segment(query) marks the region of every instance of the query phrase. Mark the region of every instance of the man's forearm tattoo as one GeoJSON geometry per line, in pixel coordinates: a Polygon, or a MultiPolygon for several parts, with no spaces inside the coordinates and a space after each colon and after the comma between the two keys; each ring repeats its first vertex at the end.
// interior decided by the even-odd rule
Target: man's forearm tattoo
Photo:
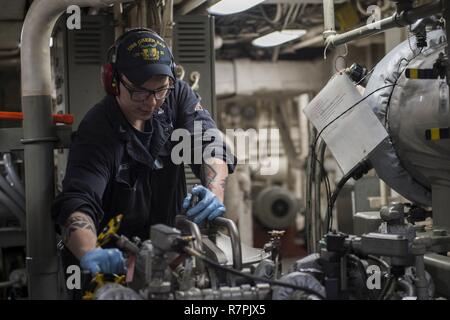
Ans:
{"type": "Polygon", "coordinates": [[[206,163],[202,164],[201,173],[200,179],[203,185],[207,187],[211,187],[210,186],[214,181],[215,183],[215,178],[217,177],[217,173],[212,166],[206,163]]]}
{"type": "Polygon", "coordinates": [[[213,167],[213,166],[205,162],[202,166],[201,170],[200,179],[203,185],[210,189],[218,186],[215,184],[217,184],[224,190],[226,186],[226,181],[227,177],[225,177],[221,179],[217,179],[217,172],[213,167]]]}
{"type": "Polygon", "coordinates": [[[63,242],[67,244],[70,240],[71,234],[75,231],[81,229],[89,230],[94,234],[96,234],[96,231],[95,226],[92,219],[88,216],[84,214],[72,214],[67,220],[65,226],[63,226],[62,230],[63,242]]]}

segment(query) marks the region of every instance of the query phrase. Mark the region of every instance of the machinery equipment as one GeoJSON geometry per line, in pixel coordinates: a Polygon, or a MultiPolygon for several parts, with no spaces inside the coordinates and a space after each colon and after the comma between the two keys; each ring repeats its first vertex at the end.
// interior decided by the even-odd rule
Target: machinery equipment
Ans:
{"type": "MultiPolygon", "coordinates": [[[[84,299],[131,299],[222,300],[262,300],[271,298],[273,288],[283,285],[298,289],[307,296],[322,297],[323,293],[307,284],[295,284],[276,281],[279,268],[278,254],[279,242],[282,232],[273,232],[270,242],[261,250],[241,244],[236,226],[232,220],[220,217],[216,218],[211,224],[202,228],[184,216],[178,215],[175,223],[179,229],[160,224],[151,227],[149,240],[142,242],[138,239],[131,241],[122,236],[112,235],[108,230],[102,234],[109,234],[111,239],[117,239],[116,245],[123,250],[129,262],[131,258],[135,262],[129,267],[127,276],[96,274],[84,295],[84,299]],[[219,229],[224,228],[228,235],[219,229]]],[[[110,229],[116,225],[111,222],[110,229]]]]}
{"type": "MultiPolygon", "coordinates": [[[[343,178],[343,183],[365,162],[370,162],[381,179],[413,203],[392,203],[374,215],[358,214],[353,218],[362,234],[350,235],[333,231],[326,222],[327,232],[320,242],[318,252],[296,262],[294,271],[312,276],[321,283],[328,299],[422,299],[450,298],[450,259],[448,255],[450,248],[450,216],[447,203],[450,192],[450,147],[448,130],[450,123],[448,76],[447,72],[448,60],[445,52],[447,43],[444,31],[439,20],[431,18],[419,21],[411,29],[415,36],[402,43],[381,60],[370,74],[363,68],[353,67],[348,70],[355,83],[360,84],[367,78],[363,100],[366,100],[388,132],[388,137],[363,161],[343,178]]],[[[337,196],[336,191],[329,202],[328,212],[331,216],[334,201],[337,196]]],[[[406,11],[411,3],[407,1],[398,1],[406,11]]]]}

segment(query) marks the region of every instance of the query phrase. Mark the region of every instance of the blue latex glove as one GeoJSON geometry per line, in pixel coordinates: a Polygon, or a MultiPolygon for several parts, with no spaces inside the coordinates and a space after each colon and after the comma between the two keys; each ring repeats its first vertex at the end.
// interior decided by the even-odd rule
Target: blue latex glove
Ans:
{"type": "Polygon", "coordinates": [[[192,188],[191,193],[188,193],[183,202],[183,208],[186,209],[188,208],[193,195],[199,196],[199,202],[193,207],[188,210],[186,214],[189,218],[193,218],[193,221],[198,224],[207,218],[210,221],[214,219],[219,216],[223,215],[226,210],[222,202],[217,198],[215,194],[208,189],[203,186],[199,185],[192,188]]]}
{"type": "Polygon", "coordinates": [[[125,261],[122,254],[120,250],[116,249],[107,249],[97,248],[88,252],[82,257],[80,261],[80,265],[82,269],[90,271],[93,275],[100,272],[103,273],[122,274],[126,273],[125,261]]]}

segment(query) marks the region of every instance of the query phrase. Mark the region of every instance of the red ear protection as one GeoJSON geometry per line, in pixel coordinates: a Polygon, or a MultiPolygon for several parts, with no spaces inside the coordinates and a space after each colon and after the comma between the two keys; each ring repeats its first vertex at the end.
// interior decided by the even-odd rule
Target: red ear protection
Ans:
{"type": "Polygon", "coordinates": [[[115,79],[114,78],[114,69],[111,63],[107,63],[102,66],[101,71],[101,79],[104,90],[109,94],[115,96],[119,95],[118,94],[117,84],[115,79]]]}

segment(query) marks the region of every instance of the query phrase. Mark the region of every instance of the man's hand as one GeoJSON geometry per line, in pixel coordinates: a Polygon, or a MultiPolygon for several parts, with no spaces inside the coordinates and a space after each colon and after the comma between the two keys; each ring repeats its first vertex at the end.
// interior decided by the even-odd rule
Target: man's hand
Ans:
{"type": "Polygon", "coordinates": [[[213,192],[203,186],[199,185],[192,188],[192,194],[189,193],[186,197],[183,202],[183,208],[186,209],[188,208],[193,195],[198,196],[200,201],[192,208],[189,209],[186,213],[189,218],[193,218],[193,221],[198,224],[202,222],[206,218],[211,221],[217,217],[223,215],[226,210],[223,204],[217,197],[213,192]]]}
{"type": "Polygon", "coordinates": [[[80,264],[81,268],[89,271],[93,275],[100,272],[103,273],[122,274],[126,273],[125,261],[122,254],[120,250],[116,249],[105,249],[97,248],[87,252],[80,260],[80,264]]]}

